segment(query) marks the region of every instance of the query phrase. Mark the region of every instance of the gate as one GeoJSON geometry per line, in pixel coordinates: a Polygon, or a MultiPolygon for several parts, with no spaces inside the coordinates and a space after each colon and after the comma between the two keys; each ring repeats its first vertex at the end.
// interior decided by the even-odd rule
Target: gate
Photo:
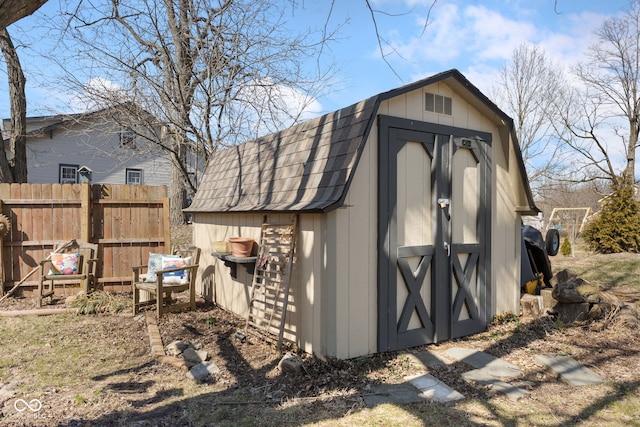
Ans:
{"type": "Polygon", "coordinates": [[[385,116],[379,116],[379,178],[378,343],[379,351],[396,350],[454,338],[478,332],[486,328],[490,296],[490,153],[491,134],[447,126],[385,116]]]}

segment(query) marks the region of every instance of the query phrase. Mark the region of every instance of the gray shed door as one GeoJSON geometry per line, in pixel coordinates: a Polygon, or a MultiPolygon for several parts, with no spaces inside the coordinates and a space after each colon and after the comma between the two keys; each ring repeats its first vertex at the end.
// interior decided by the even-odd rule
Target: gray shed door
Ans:
{"type": "Polygon", "coordinates": [[[489,158],[491,135],[487,133],[385,116],[379,116],[379,188],[378,343],[379,351],[397,350],[468,335],[485,330],[490,299],[490,189],[489,158]]]}

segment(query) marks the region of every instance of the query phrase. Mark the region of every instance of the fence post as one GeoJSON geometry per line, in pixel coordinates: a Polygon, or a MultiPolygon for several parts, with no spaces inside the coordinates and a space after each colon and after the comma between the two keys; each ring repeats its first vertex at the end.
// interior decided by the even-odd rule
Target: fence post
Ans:
{"type": "MultiPolygon", "coordinates": [[[[166,253],[171,253],[172,249],[171,244],[170,218],[171,214],[170,213],[170,200],[167,194],[163,199],[164,229],[165,234],[164,238],[165,242],[165,248],[168,252],[166,253]]],[[[166,192],[166,186],[165,189],[166,192]]]]}
{"type": "Polygon", "coordinates": [[[91,184],[84,182],[86,183],[81,183],[81,211],[80,215],[81,225],[81,241],[84,242],[91,243],[91,214],[91,184]]]}

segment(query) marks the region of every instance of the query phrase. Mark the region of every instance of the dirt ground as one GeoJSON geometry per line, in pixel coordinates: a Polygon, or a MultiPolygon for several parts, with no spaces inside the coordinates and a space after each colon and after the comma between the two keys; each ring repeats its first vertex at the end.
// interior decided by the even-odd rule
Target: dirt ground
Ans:
{"type": "MultiPolygon", "coordinates": [[[[332,424],[366,410],[362,397],[376,384],[395,384],[420,371],[402,352],[383,353],[371,357],[342,361],[299,354],[305,361],[301,374],[282,374],[277,366],[281,357],[270,343],[250,336],[244,343],[234,337],[244,326],[244,320],[211,304],[199,302],[196,312],[180,312],[163,317],[158,323],[164,345],[176,340],[200,344],[221,370],[213,382],[197,385],[186,379],[183,372],[173,366],[157,363],[150,354],[145,316],[115,315],[80,316],[79,322],[90,322],[77,333],[88,348],[111,344],[130,350],[120,361],[122,368],[88,376],[85,384],[57,387],[54,380],[44,380],[43,386],[24,369],[12,369],[10,377],[1,379],[5,390],[11,385],[32,390],[31,394],[3,395],[0,388],[0,425],[62,425],[66,426],[139,425],[299,425],[327,422],[332,424]],[[34,396],[42,397],[46,418],[28,418],[16,411],[15,402],[21,395],[27,400],[34,396]]],[[[436,377],[474,401],[491,414],[482,422],[472,421],[468,413],[453,406],[445,406],[449,425],[504,425],[504,420],[511,420],[508,425],[548,425],[601,425],[601,409],[630,394],[638,394],[640,385],[640,340],[636,330],[623,323],[598,321],[569,326],[561,325],[551,317],[529,320],[508,316],[496,321],[486,332],[462,339],[408,350],[412,352],[427,349],[440,351],[453,346],[472,347],[502,358],[523,368],[524,375],[510,383],[531,393],[518,404],[489,389],[463,380],[461,374],[470,367],[459,363],[429,371],[436,377]],[[537,354],[567,354],[606,378],[608,385],[584,388],[571,387],[555,379],[533,361],[537,354]],[[550,424],[525,421],[524,409],[547,413],[557,421],[550,424]]],[[[0,311],[35,308],[33,300],[10,298],[0,303],[0,311]]],[[[640,424],[640,408],[624,412],[619,425],[640,424]]],[[[624,288],[624,298],[633,303],[640,300],[636,292],[624,288]]],[[[412,410],[419,420],[425,406],[413,405],[412,410]]],[[[25,324],[17,317],[11,322],[4,326],[25,324]]],[[[59,299],[53,307],[64,307],[64,301],[59,299]]]]}

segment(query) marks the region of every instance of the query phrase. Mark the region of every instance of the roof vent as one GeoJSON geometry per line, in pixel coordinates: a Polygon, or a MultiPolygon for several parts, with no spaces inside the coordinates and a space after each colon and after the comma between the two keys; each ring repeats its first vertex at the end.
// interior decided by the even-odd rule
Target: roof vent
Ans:
{"type": "Polygon", "coordinates": [[[430,112],[434,112],[439,114],[452,115],[452,98],[444,96],[431,93],[425,93],[425,110],[430,112]]]}

